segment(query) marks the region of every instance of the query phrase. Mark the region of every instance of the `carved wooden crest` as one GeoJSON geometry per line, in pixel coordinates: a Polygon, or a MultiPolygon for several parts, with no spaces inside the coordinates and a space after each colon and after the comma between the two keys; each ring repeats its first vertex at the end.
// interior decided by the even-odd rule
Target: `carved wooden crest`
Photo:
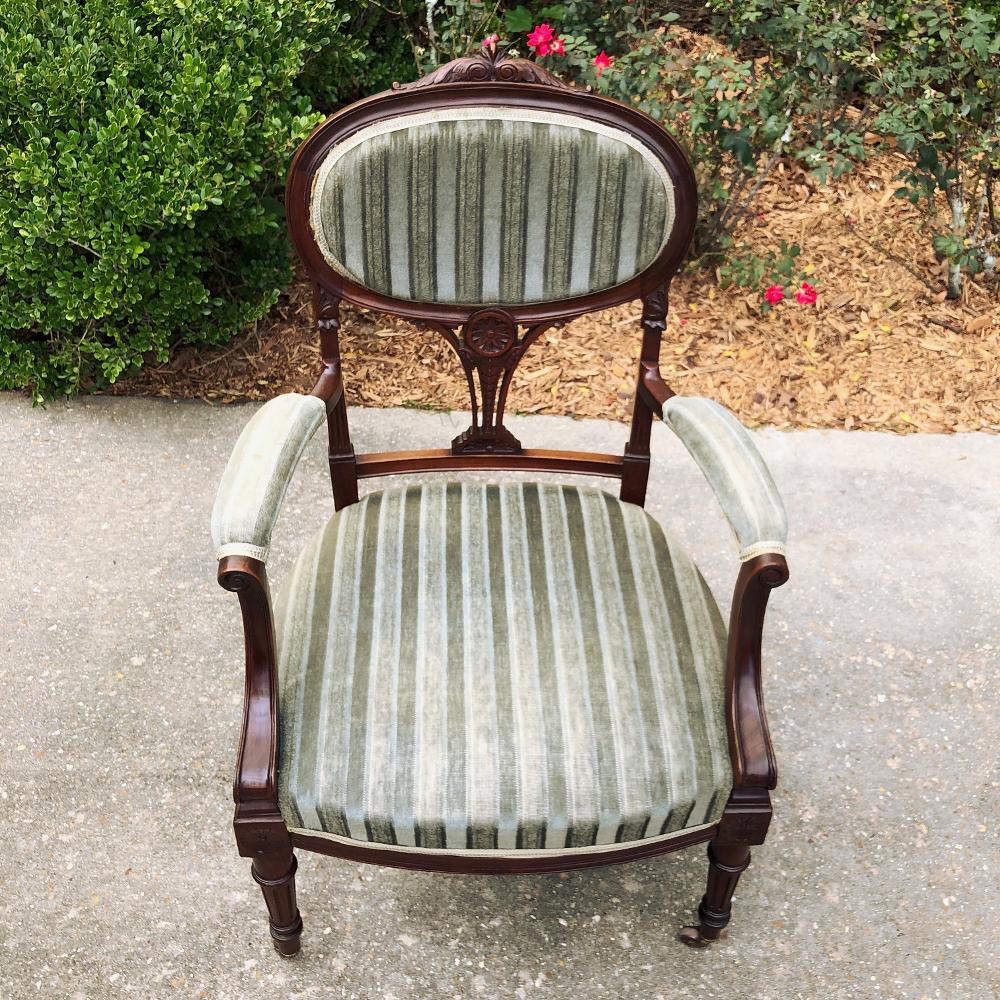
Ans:
{"type": "Polygon", "coordinates": [[[509,83],[530,83],[565,89],[572,89],[569,85],[555,77],[537,63],[529,59],[511,56],[509,49],[502,49],[490,44],[475,54],[459,58],[435,69],[425,76],[413,82],[403,84],[393,83],[393,90],[413,90],[448,83],[498,82],[509,83]]]}

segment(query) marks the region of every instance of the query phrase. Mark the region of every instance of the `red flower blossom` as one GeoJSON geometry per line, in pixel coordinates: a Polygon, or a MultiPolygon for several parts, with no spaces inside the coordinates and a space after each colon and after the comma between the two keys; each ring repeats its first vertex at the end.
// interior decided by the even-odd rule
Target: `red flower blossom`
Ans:
{"type": "Polygon", "coordinates": [[[817,292],[815,288],[804,280],[801,285],[800,290],[795,293],[795,298],[798,303],[805,305],[809,305],[814,304],[817,300],[817,292]]]}
{"type": "Polygon", "coordinates": [[[775,305],[784,299],[785,295],[784,290],[779,284],[773,284],[765,290],[764,297],[767,302],[771,305],[775,305]]]}
{"type": "Polygon", "coordinates": [[[554,37],[550,43],[552,55],[553,54],[563,55],[565,51],[565,47],[564,40],[559,37],[554,37]]]}
{"type": "Polygon", "coordinates": [[[596,68],[596,73],[599,78],[605,69],[610,67],[613,63],[613,58],[608,56],[606,51],[602,50],[593,60],[593,64],[596,68]]]}
{"type": "Polygon", "coordinates": [[[533,30],[527,36],[527,45],[534,50],[537,56],[545,56],[550,52],[555,33],[551,26],[546,23],[542,23],[535,26],[533,30]]]}

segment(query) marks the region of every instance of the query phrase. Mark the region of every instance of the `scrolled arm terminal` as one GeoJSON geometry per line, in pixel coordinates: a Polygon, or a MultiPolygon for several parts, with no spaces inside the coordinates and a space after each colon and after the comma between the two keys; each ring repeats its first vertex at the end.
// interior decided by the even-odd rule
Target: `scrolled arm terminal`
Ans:
{"type": "Polygon", "coordinates": [[[263,563],[267,560],[273,527],[293,473],[309,440],[326,417],[327,409],[324,400],[315,396],[290,393],[275,398],[262,406],[247,424],[237,441],[223,475],[213,509],[211,525],[212,537],[218,560],[228,556],[245,556],[263,563]]]}
{"type": "Polygon", "coordinates": [[[786,555],[787,517],[784,505],[770,472],[746,429],[727,409],[712,400],[701,397],[672,396],[663,403],[663,421],[675,432],[695,460],[715,494],[737,540],[741,563],[768,553],[786,555]]]}

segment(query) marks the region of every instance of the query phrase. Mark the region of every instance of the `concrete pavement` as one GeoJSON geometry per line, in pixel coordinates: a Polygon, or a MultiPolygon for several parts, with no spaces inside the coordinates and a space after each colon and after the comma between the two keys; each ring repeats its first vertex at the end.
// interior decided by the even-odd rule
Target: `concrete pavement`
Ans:
{"type": "MultiPolygon", "coordinates": [[[[646,863],[561,876],[492,878],[433,876],[300,855],[299,897],[306,928],[300,957],[282,961],[269,945],[262,899],[232,841],[230,783],[242,694],[241,630],[236,599],[216,586],[208,528],[210,506],[231,445],[253,408],[96,397],[34,410],[20,397],[0,397],[0,997],[417,998],[429,997],[826,998],[986,998],[1000,995],[998,680],[1000,673],[1000,438],[985,435],[913,436],[831,432],[756,433],[789,507],[791,581],[773,597],[765,646],[765,695],[781,772],[773,830],[739,886],[727,941],[697,953],[674,943],[674,931],[693,916],[706,871],[702,847],[646,863]]],[[[649,509],[689,545],[726,610],[736,569],[735,549],[706,485],[667,428],[656,426],[649,509]]],[[[305,455],[275,536],[271,578],[278,583],[299,546],[331,511],[322,431],[305,455]]],[[[357,450],[443,446],[464,423],[460,415],[365,410],[352,413],[357,450]]],[[[531,416],[510,422],[528,445],[619,450],[627,433],[619,424],[531,416]]]]}

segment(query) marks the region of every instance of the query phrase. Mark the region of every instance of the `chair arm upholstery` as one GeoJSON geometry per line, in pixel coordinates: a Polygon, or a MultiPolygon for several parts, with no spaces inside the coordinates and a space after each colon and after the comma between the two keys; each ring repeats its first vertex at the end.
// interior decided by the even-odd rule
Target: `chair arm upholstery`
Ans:
{"type": "Polygon", "coordinates": [[[708,398],[673,396],[663,404],[663,419],[678,436],[697,463],[714,492],[736,536],[741,563],[765,553],[785,554],[787,535],[787,516],[782,500],[769,471],[746,429],[728,410],[708,398]]]}
{"type": "Polygon", "coordinates": [[[309,440],[327,415],[324,400],[314,396],[290,393],[272,399],[259,409],[244,428],[234,448],[222,477],[212,513],[211,530],[217,558],[240,555],[266,562],[274,524],[292,475],[309,440]]]}

